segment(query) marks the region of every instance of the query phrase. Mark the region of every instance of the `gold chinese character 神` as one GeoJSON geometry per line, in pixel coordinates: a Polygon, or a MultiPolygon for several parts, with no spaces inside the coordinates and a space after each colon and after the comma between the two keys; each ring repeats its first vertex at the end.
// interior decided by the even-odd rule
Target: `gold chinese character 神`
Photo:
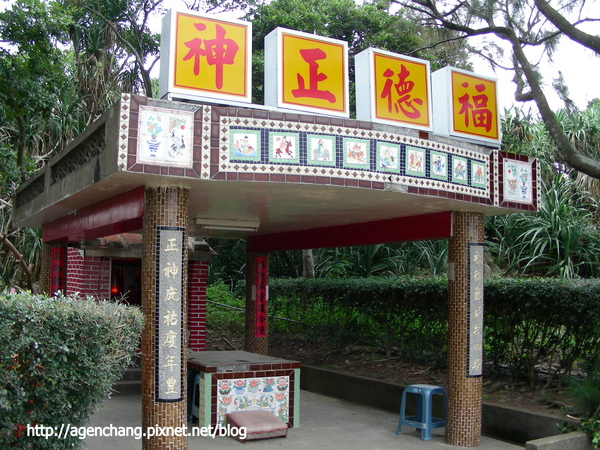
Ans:
{"type": "Polygon", "coordinates": [[[163,344],[165,347],[172,348],[178,348],[175,344],[176,339],[177,337],[177,333],[173,331],[168,331],[165,336],[165,340],[163,344]]]}
{"type": "Polygon", "coordinates": [[[178,291],[176,287],[170,286],[170,287],[166,289],[164,301],[179,301],[178,291]]]}
{"type": "Polygon", "coordinates": [[[166,387],[167,385],[167,390],[164,395],[177,394],[178,394],[178,392],[175,388],[177,381],[172,375],[165,380],[166,387]]]}
{"type": "Polygon", "coordinates": [[[163,316],[163,323],[167,325],[174,326],[178,324],[178,314],[173,310],[166,312],[168,313],[163,316]]]}
{"type": "Polygon", "coordinates": [[[179,248],[176,247],[176,239],[174,238],[170,238],[172,239],[168,239],[168,244],[164,249],[165,252],[174,251],[179,251],[179,248]]]}
{"type": "Polygon", "coordinates": [[[179,268],[173,263],[169,262],[168,264],[167,262],[167,267],[164,268],[164,274],[166,278],[170,278],[170,275],[173,275],[173,279],[178,274],[179,268]]]}
{"type": "Polygon", "coordinates": [[[178,365],[175,361],[176,357],[173,355],[165,355],[164,357],[166,361],[163,365],[164,368],[169,368],[171,373],[172,372],[174,367],[178,367],[178,365]]]}

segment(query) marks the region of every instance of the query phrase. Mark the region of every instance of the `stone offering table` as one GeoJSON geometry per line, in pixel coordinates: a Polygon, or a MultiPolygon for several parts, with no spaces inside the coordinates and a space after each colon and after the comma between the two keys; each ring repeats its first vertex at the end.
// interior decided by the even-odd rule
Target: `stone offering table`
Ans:
{"type": "Polygon", "coordinates": [[[299,421],[300,362],[273,357],[242,351],[190,351],[188,355],[188,371],[193,381],[199,373],[198,385],[193,387],[197,390],[195,397],[193,390],[189,395],[190,401],[197,401],[199,426],[224,425],[228,413],[240,411],[262,410],[271,412],[291,427],[298,427],[299,421]]]}

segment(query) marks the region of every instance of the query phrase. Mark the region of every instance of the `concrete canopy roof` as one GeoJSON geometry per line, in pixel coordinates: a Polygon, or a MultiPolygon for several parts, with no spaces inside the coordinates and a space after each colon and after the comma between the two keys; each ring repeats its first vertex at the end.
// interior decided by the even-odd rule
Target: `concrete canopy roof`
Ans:
{"type": "Polygon", "coordinates": [[[189,235],[201,237],[247,237],[368,223],[454,211],[479,211],[486,215],[537,210],[537,163],[524,157],[408,129],[350,120],[249,108],[220,107],[151,99],[123,94],[123,98],[18,190],[15,200],[15,222],[17,226],[59,228],[50,240],[78,241],[121,232],[138,232],[142,224],[144,187],[179,186],[189,188],[189,235]],[[160,115],[167,119],[193,122],[188,146],[183,146],[185,162],[167,157],[154,161],[144,154],[147,137],[146,123],[160,115]],[[512,161],[531,168],[532,181],[529,201],[508,197],[503,182],[503,166],[512,161]],[[312,158],[310,141],[317,138],[327,139],[337,157],[330,161],[312,158]],[[445,158],[447,174],[445,179],[436,176],[429,164],[438,154],[445,158]],[[379,145],[388,145],[394,153],[395,164],[379,165],[379,145]],[[258,150],[250,153],[237,153],[237,140],[247,136],[258,150]],[[451,161],[467,165],[464,179],[453,178],[451,161]],[[350,145],[358,145],[362,159],[348,160],[343,154],[350,145]],[[291,153],[283,156],[275,144],[284,138],[293,144],[291,153]],[[478,182],[471,176],[475,167],[484,167],[485,179],[478,182]],[[421,167],[409,167],[408,158],[421,157],[421,167]],[[256,231],[244,230],[249,226],[258,226],[256,231]]]}

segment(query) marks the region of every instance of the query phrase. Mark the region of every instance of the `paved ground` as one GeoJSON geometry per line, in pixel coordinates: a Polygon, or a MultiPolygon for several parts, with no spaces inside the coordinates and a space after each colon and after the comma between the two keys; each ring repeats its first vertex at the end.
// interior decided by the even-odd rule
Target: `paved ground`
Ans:
{"type": "MultiPolygon", "coordinates": [[[[250,441],[243,444],[229,437],[190,437],[188,441],[188,449],[223,449],[256,450],[282,448],[291,449],[316,449],[371,450],[400,449],[404,450],[425,449],[451,449],[462,448],[444,444],[444,429],[434,430],[432,441],[421,441],[419,432],[404,426],[402,435],[396,435],[398,414],[312,393],[307,391],[301,391],[300,416],[300,427],[289,429],[287,438],[276,438],[264,440],[250,441]]],[[[105,427],[111,425],[118,427],[130,426],[135,427],[141,425],[141,395],[117,395],[101,404],[99,411],[93,415],[90,426],[105,427]]],[[[84,441],[89,450],[127,450],[141,448],[141,442],[132,437],[90,437],[84,441]]],[[[522,447],[482,436],[481,444],[477,449],[494,450],[518,449],[522,447]]]]}

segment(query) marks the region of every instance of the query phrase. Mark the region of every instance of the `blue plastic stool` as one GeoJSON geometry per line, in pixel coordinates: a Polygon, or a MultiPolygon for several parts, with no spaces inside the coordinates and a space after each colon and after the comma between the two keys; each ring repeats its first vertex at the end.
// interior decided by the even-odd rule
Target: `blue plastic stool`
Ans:
{"type": "Polygon", "coordinates": [[[431,440],[431,433],[432,429],[445,427],[446,411],[446,402],[447,402],[445,390],[439,386],[420,384],[408,385],[403,391],[400,412],[397,434],[401,434],[402,426],[409,426],[421,430],[421,439],[425,441],[431,440]],[[408,393],[418,394],[416,416],[405,417],[406,409],[406,399],[408,393]],[[434,395],[441,395],[443,403],[442,418],[436,418],[432,417],[432,404],[434,395]]]}

